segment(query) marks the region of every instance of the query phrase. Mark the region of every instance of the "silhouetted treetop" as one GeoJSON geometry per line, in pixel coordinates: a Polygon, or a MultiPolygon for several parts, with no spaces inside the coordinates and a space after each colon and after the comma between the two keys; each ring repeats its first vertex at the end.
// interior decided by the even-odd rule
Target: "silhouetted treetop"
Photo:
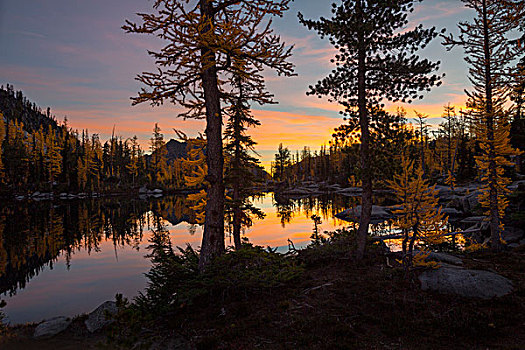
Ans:
{"type": "Polygon", "coordinates": [[[322,17],[318,20],[308,20],[299,12],[299,21],[309,28],[317,31],[321,38],[327,37],[332,45],[339,51],[331,61],[337,66],[329,75],[310,88],[309,94],[328,95],[331,101],[340,103],[349,110],[358,106],[358,60],[360,52],[365,56],[365,72],[366,95],[369,104],[376,104],[384,100],[408,102],[422,98],[421,92],[430,90],[433,85],[440,85],[440,76],[430,74],[438,69],[440,62],[433,62],[427,59],[421,59],[415,52],[426,47],[438,34],[435,28],[424,28],[421,24],[410,30],[404,30],[408,24],[408,14],[413,11],[414,0],[389,1],[377,0],[345,0],[340,5],[332,4],[333,18],[327,19],[322,17]]]}
{"type": "Polygon", "coordinates": [[[267,16],[281,16],[288,8],[290,0],[224,1],[204,1],[208,13],[203,12],[202,1],[158,0],[153,7],[155,13],[150,14],[138,13],[141,20],[139,24],[129,21],[122,27],[126,32],[148,34],[154,35],[165,41],[165,46],[158,51],[147,51],[155,60],[158,70],[154,72],[145,72],[137,76],[137,80],[146,86],[133,100],[134,104],[150,101],[154,105],[160,105],[166,100],[184,107],[187,111],[180,113],[181,117],[204,118],[205,98],[201,83],[202,73],[211,67],[222,77],[219,82],[223,99],[230,94],[226,75],[241,76],[255,90],[259,90],[257,103],[268,103],[272,101],[272,95],[264,91],[264,80],[260,74],[264,68],[274,69],[279,75],[293,75],[293,64],[287,61],[291,54],[292,47],[287,47],[273,31],[271,27],[272,21],[267,16]]]}

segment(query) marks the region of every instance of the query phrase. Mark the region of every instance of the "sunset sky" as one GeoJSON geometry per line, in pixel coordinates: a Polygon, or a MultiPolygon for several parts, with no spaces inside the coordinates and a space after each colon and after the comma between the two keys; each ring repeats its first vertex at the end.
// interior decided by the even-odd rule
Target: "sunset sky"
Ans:
{"type": "MultiPolygon", "coordinates": [[[[178,107],[167,105],[155,109],[147,105],[131,106],[130,97],[135,95],[141,86],[133,79],[137,73],[155,68],[146,50],[158,47],[158,41],[151,37],[125,34],[120,28],[126,19],[136,19],[135,12],[149,12],[153,1],[143,0],[0,0],[0,84],[10,83],[43,108],[50,106],[59,121],[67,116],[72,127],[79,129],[89,129],[89,133],[100,133],[103,139],[107,138],[115,124],[117,134],[127,137],[137,135],[146,147],[154,123],[158,122],[167,139],[175,137],[172,128],[183,130],[192,136],[203,130],[203,121],[185,121],[176,118],[178,107]]],[[[280,142],[294,150],[307,146],[316,149],[329,141],[333,129],[342,123],[337,105],[332,105],[321,99],[305,96],[308,86],[328,74],[332,66],[329,61],[334,52],[329,43],[320,39],[298,23],[297,12],[301,11],[308,19],[329,15],[331,1],[317,0],[296,0],[285,17],[275,19],[274,27],[287,44],[295,45],[293,61],[299,77],[290,78],[278,77],[269,71],[267,78],[269,90],[274,93],[279,104],[255,109],[254,114],[262,121],[262,126],[252,132],[264,165],[268,166],[280,142]]],[[[460,48],[448,53],[437,40],[420,55],[442,61],[441,71],[447,74],[442,87],[436,88],[421,101],[406,107],[411,118],[414,109],[429,114],[433,124],[439,123],[443,105],[449,103],[459,106],[464,104],[464,89],[469,87],[466,68],[460,48]]],[[[456,34],[456,22],[470,18],[471,14],[459,0],[428,0],[416,5],[410,26],[420,23],[446,29],[456,34]]],[[[388,105],[393,111],[397,106],[388,105]]]]}

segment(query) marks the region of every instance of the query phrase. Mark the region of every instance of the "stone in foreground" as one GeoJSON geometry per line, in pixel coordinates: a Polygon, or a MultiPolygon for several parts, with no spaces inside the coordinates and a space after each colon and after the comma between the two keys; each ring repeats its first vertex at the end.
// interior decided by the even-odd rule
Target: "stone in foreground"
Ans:
{"type": "Polygon", "coordinates": [[[98,307],[92,312],[89,315],[85,322],[86,327],[89,332],[93,333],[101,329],[114,322],[114,320],[106,318],[106,312],[112,315],[117,313],[117,307],[115,301],[106,301],[98,307]]]}
{"type": "Polygon", "coordinates": [[[49,338],[54,336],[67,329],[72,322],[72,320],[62,316],[58,316],[60,317],[55,317],[41,323],[36,327],[34,334],[34,338],[49,338]]]}
{"type": "Polygon", "coordinates": [[[512,282],[506,278],[493,272],[478,270],[472,270],[450,267],[442,267],[438,269],[424,271],[419,277],[422,289],[436,291],[440,293],[457,295],[468,298],[490,299],[496,297],[500,297],[505,295],[511,293],[513,289],[512,282]]]}

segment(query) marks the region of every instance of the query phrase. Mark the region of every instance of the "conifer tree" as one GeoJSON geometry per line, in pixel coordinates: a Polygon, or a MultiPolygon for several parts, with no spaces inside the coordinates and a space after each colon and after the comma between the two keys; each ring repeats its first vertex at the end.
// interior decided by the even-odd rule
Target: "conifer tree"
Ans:
{"type": "Polygon", "coordinates": [[[444,159],[441,165],[441,171],[445,178],[445,183],[450,186],[452,190],[454,190],[456,179],[456,162],[457,154],[460,142],[460,130],[459,119],[455,111],[455,107],[450,105],[450,103],[444,106],[444,112],[442,116],[444,120],[439,126],[439,130],[438,131],[439,135],[435,141],[436,143],[436,151],[440,152],[445,154],[444,159]]]}
{"type": "Polygon", "coordinates": [[[131,145],[128,164],[126,165],[126,169],[127,169],[132,178],[132,186],[135,187],[135,182],[138,176],[140,167],[140,162],[141,152],[137,136],[130,139],[131,145]]]}
{"type": "Polygon", "coordinates": [[[442,236],[447,222],[447,219],[438,204],[438,192],[435,188],[435,184],[432,188],[424,177],[424,173],[421,164],[414,171],[414,161],[409,160],[407,156],[402,156],[401,162],[402,166],[402,172],[394,176],[394,180],[388,182],[390,188],[394,191],[396,198],[400,201],[401,207],[393,212],[397,216],[396,223],[402,231],[403,235],[402,245],[403,259],[403,265],[407,268],[413,265],[414,257],[414,248],[418,240],[428,244],[434,244],[439,243],[443,240],[442,236]]]}
{"type": "Polygon", "coordinates": [[[445,170],[447,174],[451,174],[454,172],[453,165],[455,159],[455,155],[452,150],[452,148],[455,148],[453,143],[456,125],[456,118],[455,107],[451,106],[450,103],[444,107],[444,112],[443,117],[445,120],[440,126],[446,140],[446,161],[445,170]]]}
{"type": "Polygon", "coordinates": [[[163,135],[160,128],[156,122],[153,132],[153,135],[150,141],[151,143],[150,147],[151,153],[151,164],[150,181],[157,184],[162,184],[167,176],[167,170],[168,166],[167,161],[167,156],[168,152],[166,146],[163,135]]]}
{"type": "Polygon", "coordinates": [[[276,179],[280,181],[285,181],[285,172],[287,168],[291,166],[290,153],[289,149],[285,147],[280,142],[278,149],[278,151],[275,156],[273,167],[274,171],[273,172],[276,179]]]}
{"type": "Polygon", "coordinates": [[[226,185],[232,189],[232,199],[226,203],[227,209],[231,216],[232,233],[236,250],[241,248],[241,229],[243,225],[250,226],[252,221],[250,217],[255,216],[259,218],[265,217],[263,212],[252,204],[248,199],[249,193],[248,189],[255,184],[255,176],[253,172],[259,164],[259,160],[248,153],[254,151],[254,147],[256,143],[246,131],[250,127],[256,127],[260,125],[260,122],[254,118],[250,111],[249,101],[261,97],[260,91],[256,91],[249,85],[245,83],[242,77],[238,76],[232,78],[235,89],[232,97],[231,106],[225,111],[228,118],[228,122],[226,126],[225,133],[226,144],[225,151],[229,159],[225,177],[226,185]]]}
{"type": "Polygon", "coordinates": [[[11,120],[8,125],[6,136],[4,143],[4,163],[5,171],[10,183],[20,190],[26,190],[29,174],[29,160],[30,154],[25,135],[24,127],[24,123],[15,120],[11,120]]]}
{"type": "Polygon", "coordinates": [[[53,184],[57,179],[59,175],[62,171],[62,160],[60,139],[58,138],[55,129],[54,131],[50,125],[48,132],[46,136],[46,158],[48,174],[48,180],[52,189],[53,184]]]}
{"type": "MultiPolygon", "coordinates": [[[[516,111],[514,119],[516,120],[525,119],[525,57],[517,64],[516,71],[517,80],[513,90],[511,98],[514,102],[516,111]]],[[[521,43],[521,45],[525,45],[525,43],[521,43]]]]}
{"type": "Polygon", "coordinates": [[[31,152],[30,159],[32,170],[31,178],[33,183],[39,186],[42,180],[42,175],[41,173],[43,166],[42,167],[44,149],[43,140],[42,125],[38,130],[33,133],[31,143],[31,152]]]}
{"type": "Polygon", "coordinates": [[[194,118],[206,118],[206,130],[208,174],[207,179],[208,183],[206,217],[199,264],[201,270],[216,256],[224,253],[224,201],[222,127],[222,114],[221,101],[223,86],[228,79],[221,79],[225,73],[237,72],[255,85],[261,84],[260,77],[251,73],[259,72],[266,67],[285,75],[292,75],[293,65],[287,61],[291,54],[291,49],[287,49],[271,28],[270,16],[281,16],[288,8],[289,0],[155,0],[154,5],[154,14],[139,14],[143,22],[138,25],[129,21],[123,28],[127,32],[155,35],[168,43],[158,52],[150,52],[156,61],[159,70],[154,73],[143,73],[136,78],[152,90],[143,89],[133,103],[150,102],[156,106],[167,100],[188,109],[180,116],[194,118]]]}
{"type": "Polygon", "coordinates": [[[413,112],[416,114],[415,122],[416,121],[418,129],[419,142],[420,154],[420,163],[424,173],[426,173],[427,166],[425,157],[427,145],[428,135],[428,125],[426,121],[429,116],[425,114],[415,111],[413,112]]]}
{"type": "Polygon", "coordinates": [[[406,30],[408,13],[413,11],[414,0],[397,0],[393,1],[373,0],[343,0],[340,5],[332,4],[332,19],[321,18],[319,21],[307,20],[299,13],[300,22],[309,28],[315,30],[322,37],[328,36],[330,42],[339,52],[332,61],[337,65],[332,73],[312,87],[309,93],[321,96],[328,96],[330,101],[339,103],[345,108],[345,112],[348,116],[359,120],[361,135],[361,165],[363,193],[362,198],[362,210],[357,239],[357,258],[361,259],[364,254],[366,239],[370,222],[372,206],[372,178],[370,151],[369,110],[373,107],[381,107],[382,100],[410,102],[414,99],[422,98],[421,92],[429,91],[431,87],[440,83],[440,76],[432,75],[438,68],[440,63],[418,58],[416,51],[427,46],[437,35],[435,28],[425,29],[420,25],[411,30],[406,30]]]}
{"type": "MultiPolygon", "coordinates": [[[[513,93],[511,97],[514,102],[516,107],[515,120],[525,119],[525,53],[523,53],[521,59],[517,65],[515,70],[516,80],[513,93]]],[[[521,18],[520,30],[523,36],[512,42],[513,45],[517,45],[518,47],[525,46],[525,19],[521,18]]]]}
{"type": "Polygon", "coordinates": [[[510,36],[519,26],[525,15],[525,2],[514,0],[503,1],[491,0],[462,0],[466,7],[474,10],[475,18],[472,22],[459,22],[460,35],[456,38],[451,35],[444,38],[444,44],[449,50],[458,45],[465,49],[465,60],[470,66],[469,72],[474,91],[467,93],[472,116],[476,120],[475,127],[477,139],[481,141],[482,154],[476,160],[482,174],[483,187],[479,202],[487,209],[487,213],[490,217],[491,247],[496,251],[501,249],[501,231],[503,227],[501,221],[505,209],[508,203],[505,197],[508,191],[506,187],[509,181],[504,175],[503,167],[510,164],[506,157],[516,152],[509,146],[509,113],[505,111],[505,105],[516,77],[511,71],[512,64],[524,53],[525,47],[521,45],[512,45],[510,36]]]}
{"type": "Polygon", "coordinates": [[[82,191],[86,190],[88,183],[88,177],[90,161],[91,154],[91,150],[89,138],[87,131],[82,130],[82,137],[80,145],[81,150],[80,151],[81,156],[77,159],[77,178],[79,189],[82,191]]]}
{"type": "Polygon", "coordinates": [[[101,182],[102,172],[104,167],[103,158],[103,149],[98,134],[93,134],[91,137],[91,141],[88,145],[88,151],[89,156],[87,157],[88,163],[87,168],[89,172],[90,178],[91,191],[100,190],[101,188],[101,182]]]}
{"type": "Polygon", "coordinates": [[[68,189],[73,189],[73,182],[77,177],[75,173],[77,162],[78,139],[78,135],[69,127],[67,118],[64,118],[64,121],[59,131],[60,135],[60,139],[59,139],[61,151],[62,165],[61,177],[67,186],[68,189]]]}

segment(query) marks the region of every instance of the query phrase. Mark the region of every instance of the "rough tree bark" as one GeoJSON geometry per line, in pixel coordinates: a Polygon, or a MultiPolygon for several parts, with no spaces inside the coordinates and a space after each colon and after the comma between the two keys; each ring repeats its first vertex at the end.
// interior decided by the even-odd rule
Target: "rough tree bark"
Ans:
{"type": "Polygon", "coordinates": [[[484,66],[485,70],[485,108],[487,132],[487,138],[489,146],[488,161],[489,159],[488,175],[489,191],[490,213],[491,243],[492,250],[499,251],[503,248],[500,239],[500,224],[498,202],[497,175],[497,170],[494,139],[494,119],[493,100],[492,83],[491,58],[487,12],[486,0],[482,1],[483,10],[483,20],[484,50],[485,62],[484,66]]]}
{"type": "MultiPolygon", "coordinates": [[[[361,158],[362,200],[361,214],[357,236],[357,248],[356,257],[358,261],[364,257],[369,226],[371,218],[372,204],[372,179],[370,159],[370,143],[369,120],[366,102],[366,51],[363,32],[358,35],[359,46],[358,51],[358,100],[359,120],[361,131],[361,141],[360,154],[361,158]]],[[[361,10],[361,0],[358,3],[358,10],[361,10]]]]}
{"type": "MultiPolygon", "coordinates": [[[[202,79],[206,110],[206,121],[207,125],[205,130],[207,142],[206,155],[208,170],[207,180],[209,184],[207,191],[206,216],[199,265],[201,271],[215,257],[220,255],[225,251],[224,236],[224,196],[223,167],[224,163],[222,137],[222,118],[220,104],[220,93],[218,87],[218,82],[215,53],[207,48],[201,48],[201,54],[202,60],[201,64],[203,68],[202,79]]],[[[200,0],[199,6],[203,17],[212,22],[202,28],[204,34],[212,29],[214,11],[212,2],[205,0],[200,0]]]]}

